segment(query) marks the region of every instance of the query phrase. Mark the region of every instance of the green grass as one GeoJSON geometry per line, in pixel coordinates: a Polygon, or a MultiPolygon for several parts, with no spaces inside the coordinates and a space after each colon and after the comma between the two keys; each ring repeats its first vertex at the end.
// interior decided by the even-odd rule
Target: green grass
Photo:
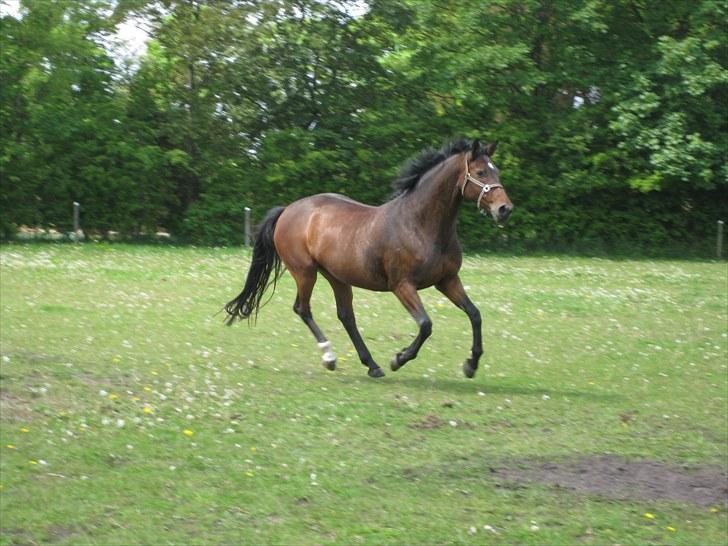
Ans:
{"type": "Polygon", "coordinates": [[[416,326],[392,295],[355,291],[356,318],[374,356],[389,373],[381,381],[368,378],[336,317],[331,290],[321,278],[313,297],[314,315],[340,356],[337,372],[324,371],[313,337],[291,310],[294,285],[287,274],[255,326],[224,327],[218,309],[239,291],[250,256],[240,249],[160,248],[91,244],[1,247],[0,544],[336,543],[611,544],[725,544],[728,537],[725,505],[705,506],[659,501],[618,501],[545,486],[513,486],[493,480],[489,467],[537,458],[559,460],[580,455],[609,454],[681,464],[726,467],[727,270],[726,263],[549,258],[468,257],[461,272],[465,286],[483,314],[486,354],[474,381],[463,378],[460,367],[471,346],[468,319],[433,289],[422,294],[435,328],[418,358],[396,373],[388,371],[389,358],[411,340],[416,326]],[[431,429],[416,426],[434,417],[444,424],[431,429]]]}

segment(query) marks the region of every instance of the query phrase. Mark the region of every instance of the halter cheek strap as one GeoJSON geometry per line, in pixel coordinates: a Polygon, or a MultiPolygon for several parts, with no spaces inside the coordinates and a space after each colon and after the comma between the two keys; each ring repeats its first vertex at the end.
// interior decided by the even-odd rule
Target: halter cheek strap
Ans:
{"type": "Polygon", "coordinates": [[[466,152],[465,159],[465,165],[464,172],[465,174],[463,183],[461,187],[461,194],[464,198],[465,187],[469,181],[482,189],[481,190],[477,200],[476,206],[481,214],[486,214],[486,212],[480,205],[482,198],[494,188],[504,188],[500,183],[485,184],[476,179],[469,173],[467,156],[466,152]]]}

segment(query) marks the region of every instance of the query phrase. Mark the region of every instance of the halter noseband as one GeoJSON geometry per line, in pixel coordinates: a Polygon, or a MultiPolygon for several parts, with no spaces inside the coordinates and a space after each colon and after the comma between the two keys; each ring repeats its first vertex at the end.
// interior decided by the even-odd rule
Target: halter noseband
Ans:
{"type": "Polygon", "coordinates": [[[469,173],[468,164],[468,155],[466,152],[465,157],[465,166],[464,171],[465,175],[463,183],[461,187],[461,195],[464,197],[465,188],[468,182],[471,182],[482,189],[481,190],[477,200],[476,206],[481,214],[486,214],[486,211],[480,207],[480,203],[484,195],[488,193],[495,188],[504,188],[500,183],[485,184],[476,179],[469,173]]]}

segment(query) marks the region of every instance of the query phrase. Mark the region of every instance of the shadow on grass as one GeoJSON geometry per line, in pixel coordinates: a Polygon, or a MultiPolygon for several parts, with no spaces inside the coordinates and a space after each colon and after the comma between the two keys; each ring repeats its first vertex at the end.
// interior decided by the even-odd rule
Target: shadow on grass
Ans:
{"type": "Polygon", "coordinates": [[[397,375],[389,370],[386,377],[378,380],[372,379],[365,376],[361,379],[348,374],[336,377],[337,381],[348,384],[353,382],[362,383],[372,383],[373,388],[383,388],[387,390],[395,391],[399,388],[415,389],[432,392],[447,392],[461,396],[477,395],[480,391],[486,395],[497,395],[504,396],[513,395],[536,396],[540,398],[547,394],[550,398],[559,397],[567,397],[606,401],[618,400],[623,397],[617,394],[585,390],[563,389],[555,389],[547,386],[541,387],[537,385],[525,385],[515,380],[488,378],[474,381],[465,378],[461,379],[412,377],[397,375]]]}

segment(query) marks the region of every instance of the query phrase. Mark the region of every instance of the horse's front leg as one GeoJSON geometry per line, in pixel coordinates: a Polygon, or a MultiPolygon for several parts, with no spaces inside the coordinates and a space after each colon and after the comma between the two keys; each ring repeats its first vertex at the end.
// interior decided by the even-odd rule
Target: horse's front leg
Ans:
{"type": "Polygon", "coordinates": [[[480,312],[468,297],[460,280],[459,276],[455,275],[436,284],[436,288],[468,315],[472,326],[473,340],[471,351],[471,356],[463,363],[463,371],[466,377],[473,378],[478,367],[480,357],[483,353],[482,345],[481,318],[480,312]]]}
{"type": "Polygon", "coordinates": [[[391,362],[391,370],[396,371],[407,362],[415,358],[425,340],[431,335],[432,327],[432,323],[429,317],[425,311],[421,300],[414,285],[410,283],[400,283],[393,291],[403,305],[415,320],[419,327],[419,333],[413,342],[406,348],[395,355],[391,362]]]}

